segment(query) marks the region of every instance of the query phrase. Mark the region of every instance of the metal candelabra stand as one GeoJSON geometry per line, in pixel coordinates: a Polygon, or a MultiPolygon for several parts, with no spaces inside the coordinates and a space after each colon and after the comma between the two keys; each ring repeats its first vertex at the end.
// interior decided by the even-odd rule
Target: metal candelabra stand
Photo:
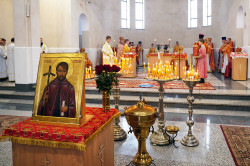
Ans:
{"type": "Polygon", "coordinates": [[[164,109],[163,99],[164,97],[164,90],[163,86],[165,82],[173,81],[171,80],[160,80],[154,79],[154,81],[157,81],[160,87],[159,88],[159,112],[158,125],[158,130],[153,132],[150,138],[151,143],[155,145],[165,145],[170,144],[170,138],[168,134],[166,134],[165,130],[165,126],[164,109]]]}
{"type": "Polygon", "coordinates": [[[186,146],[193,147],[198,145],[199,143],[199,142],[192,133],[192,126],[194,125],[193,116],[193,109],[192,105],[195,100],[194,96],[193,95],[193,88],[198,82],[199,84],[199,80],[193,81],[191,81],[183,80],[186,85],[188,86],[189,90],[189,97],[188,95],[187,99],[189,103],[189,111],[188,109],[189,114],[189,118],[186,123],[187,123],[189,130],[188,128],[188,133],[181,141],[182,144],[186,146]]]}
{"type": "MultiPolygon", "coordinates": [[[[115,119],[114,122],[114,139],[115,141],[119,141],[123,140],[127,138],[127,135],[125,131],[121,128],[119,124],[120,122],[120,117],[119,117],[115,119]]],[[[119,97],[120,99],[119,93],[120,89],[119,87],[119,83],[115,85],[114,90],[114,95],[115,105],[115,109],[119,110],[119,97]]],[[[118,77],[122,75],[118,73],[117,73],[115,77],[116,81],[118,81],[118,77]]]]}

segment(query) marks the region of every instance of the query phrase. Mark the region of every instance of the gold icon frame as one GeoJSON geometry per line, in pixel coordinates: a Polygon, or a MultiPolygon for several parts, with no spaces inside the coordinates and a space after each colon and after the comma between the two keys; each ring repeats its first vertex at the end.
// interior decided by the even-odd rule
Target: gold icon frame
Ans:
{"type": "Polygon", "coordinates": [[[39,67],[37,79],[35,96],[34,101],[33,109],[32,122],[37,123],[44,124],[74,126],[80,126],[81,122],[85,121],[86,117],[85,108],[85,84],[84,86],[85,78],[85,53],[50,53],[46,54],[42,53],[40,57],[39,67]],[[43,94],[44,89],[47,85],[48,76],[43,76],[43,74],[48,72],[50,65],[51,67],[51,72],[55,74],[55,76],[50,76],[49,82],[53,81],[56,77],[56,66],[61,62],[67,62],[69,66],[68,73],[66,77],[69,82],[73,85],[75,92],[75,100],[76,114],[75,118],[63,117],[45,116],[41,115],[37,115],[38,109],[39,104],[43,94]]]}

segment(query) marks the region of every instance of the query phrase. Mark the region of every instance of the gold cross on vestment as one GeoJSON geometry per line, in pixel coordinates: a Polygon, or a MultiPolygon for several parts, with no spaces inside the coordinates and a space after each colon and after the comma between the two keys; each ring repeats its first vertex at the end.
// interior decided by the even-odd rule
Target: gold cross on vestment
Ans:
{"type": "Polygon", "coordinates": [[[46,156],[45,159],[41,161],[43,163],[42,166],[48,166],[50,163],[49,159],[48,161],[46,156]]]}

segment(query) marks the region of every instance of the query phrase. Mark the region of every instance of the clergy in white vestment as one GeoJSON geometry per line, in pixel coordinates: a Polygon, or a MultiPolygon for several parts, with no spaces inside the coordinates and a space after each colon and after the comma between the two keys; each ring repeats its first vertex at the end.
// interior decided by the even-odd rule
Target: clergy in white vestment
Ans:
{"type": "Polygon", "coordinates": [[[11,41],[12,42],[8,45],[7,50],[7,64],[8,68],[7,69],[9,70],[7,70],[9,81],[15,81],[15,66],[14,53],[14,49],[15,45],[14,42],[14,38],[12,38],[11,41]]]}
{"type": "Polygon", "coordinates": [[[43,38],[40,38],[40,41],[41,53],[48,53],[48,49],[46,44],[43,42],[43,38]]]}
{"type": "Polygon", "coordinates": [[[111,37],[109,36],[106,37],[106,42],[104,44],[102,49],[103,55],[103,64],[112,64],[113,62],[113,58],[114,56],[112,48],[110,44],[109,44],[111,40],[111,37]]]}
{"type": "Polygon", "coordinates": [[[6,64],[7,54],[7,50],[5,44],[6,46],[6,40],[2,38],[1,40],[0,38],[0,79],[4,79],[7,78],[7,68],[6,64]]]}

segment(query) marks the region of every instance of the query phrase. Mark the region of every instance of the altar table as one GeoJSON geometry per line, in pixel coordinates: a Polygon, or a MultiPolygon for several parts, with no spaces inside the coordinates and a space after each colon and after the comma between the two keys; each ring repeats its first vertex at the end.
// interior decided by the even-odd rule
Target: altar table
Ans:
{"type": "Polygon", "coordinates": [[[187,54],[185,53],[178,55],[180,54],[174,54],[176,53],[172,54],[173,64],[174,62],[174,69],[176,66],[177,72],[177,76],[179,76],[179,68],[180,70],[180,77],[181,79],[184,75],[184,73],[185,71],[183,70],[185,66],[187,70],[188,69],[186,65],[187,65],[187,54]],[[180,60],[179,58],[180,56],[180,60]],[[180,66],[179,64],[180,62],[180,66]]]}
{"type": "Polygon", "coordinates": [[[163,63],[164,61],[164,63],[168,61],[170,63],[172,59],[172,54],[170,53],[165,53],[161,52],[159,53],[151,53],[147,54],[147,58],[149,65],[150,68],[153,68],[153,64],[155,65],[157,63],[159,64],[161,60],[163,63]]]}
{"type": "Polygon", "coordinates": [[[244,53],[237,53],[233,52],[229,55],[232,57],[232,79],[235,80],[247,80],[247,62],[248,54],[244,53]]]}
{"type": "Polygon", "coordinates": [[[113,119],[121,115],[117,109],[111,109],[110,112],[102,112],[102,108],[86,108],[86,113],[95,115],[95,116],[80,128],[55,126],[51,126],[34,124],[30,124],[30,118],[24,121],[5,129],[3,133],[0,137],[1,142],[2,141],[12,140],[13,160],[13,166],[32,166],[36,165],[61,166],[66,166],[70,165],[79,166],[96,166],[100,165],[105,166],[114,166],[114,149],[113,126],[113,119]]]}

